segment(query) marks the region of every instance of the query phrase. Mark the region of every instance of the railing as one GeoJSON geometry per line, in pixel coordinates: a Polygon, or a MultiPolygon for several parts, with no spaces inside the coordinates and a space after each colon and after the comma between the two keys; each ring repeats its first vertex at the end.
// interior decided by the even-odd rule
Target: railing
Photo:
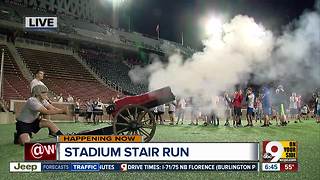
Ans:
{"type": "Polygon", "coordinates": [[[23,43],[28,44],[41,46],[45,47],[49,47],[53,48],[67,50],[67,51],[71,51],[74,50],[70,47],[63,45],[52,43],[41,41],[36,40],[26,39],[23,38],[17,37],[15,41],[21,43],[23,43]]]}

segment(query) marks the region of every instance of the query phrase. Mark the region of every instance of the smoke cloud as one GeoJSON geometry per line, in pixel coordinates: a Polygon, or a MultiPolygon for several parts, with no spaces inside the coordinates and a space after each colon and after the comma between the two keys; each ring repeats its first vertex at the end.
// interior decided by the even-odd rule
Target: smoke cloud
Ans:
{"type": "Polygon", "coordinates": [[[205,46],[202,52],[198,52],[192,55],[189,59],[185,59],[178,53],[173,54],[168,58],[169,62],[165,64],[158,62],[152,64],[146,68],[133,70],[130,75],[137,81],[143,77],[149,77],[149,90],[154,90],[166,86],[170,86],[175,95],[183,97],[196,97],[204,107],[208,105],[208,100],[211,100],[211,107],[214,106],[214,98],[226,90],[233,89],[236,84],[247,82],[250,74],[254,74],[255,82],[261,84],[274,81],[284,84],[285,88],[304,93],[312,92],[315,88],[320,87],[320,21],[319,9],[314,12],[305,12],[299,19],[287,26],[280,37],[274,37],[273,33],[259,24],[252,18],[245,15],[236,15],[230,22],[223,24],[222,29],[213,34],[202,42],[205,46]]]}
{"type": "Polygon", "coordinates": [[[268,80],[278,81],[280,85],[283,84],[288,91],[294,91],[304,95],[308,94],[314,91],[315,89],[320,87],[320,19],[319,8],[317,12],[308,12],[302,15],[299,19],[288,26],[281,37],[277,38],[275,45],[273,54],[270,60],[260,65],[259,71],[255,71],[256,77],[256,81],[262,83],[268,80]]]}

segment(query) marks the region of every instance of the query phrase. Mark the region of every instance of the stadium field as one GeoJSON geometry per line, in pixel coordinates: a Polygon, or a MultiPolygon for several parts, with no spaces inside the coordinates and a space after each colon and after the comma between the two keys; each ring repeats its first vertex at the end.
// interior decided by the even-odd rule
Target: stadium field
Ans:
{"type": "MultiPolygon", "coordinates": [[[[227,173],[207,172],[157,172],[135,173],[120,173],[116,172],[96,173],[9,173],[9,161],[23,161],[23,147],[12,143],[13,140],[12,135],[15,128],[14,124],[4,125],[0,125],[0,149],[1,157],[0,172],[1,174],[0,179],[33,179],[116,179],[245,179],[249,180],[254,179],[303,179],[308,180],[320,178],[320,124],[316,124],[314,120],[309,120],[302,123],[295,123],[291,122],[287,127],[275,127],[274,125],[269,128],[262,128],[258,122],[256,126],[251,128],[234,128],[221,126],[217,127],[200,125],[196,126],[182,125],[176,126],[162,125],[158,125],[155,136],[153,139],[154,142],[260,142],[264,140],[294,140],[298,141],[298,152],[299,172],[295,173],[269,173],[261,172],[257,173],[253,172],[231,172],[227,173]]],[[[82,130],[95,128],[104,126],[106,124],[102,124],[95,126],[79,123],[74,124],[68,123],[58,123],[59,127],[66,132],[76,132],[82,130]]],[[[38,134],[34,135],[33,141],[45,141],[44,138],[47,138],[47,130],[43,129],[38,134]]],[[[215,153],[213,148],[212,153],[215,153]]]]}

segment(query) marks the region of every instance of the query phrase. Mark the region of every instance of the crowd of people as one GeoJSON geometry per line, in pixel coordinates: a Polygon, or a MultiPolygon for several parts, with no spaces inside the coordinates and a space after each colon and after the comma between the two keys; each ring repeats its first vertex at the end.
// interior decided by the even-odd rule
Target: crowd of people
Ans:
{"type": "MultiPolygon", "coordinates": [[[[315,92],[311,98],[302,99],[302,96],[294,92],[292,92],[290,96],[280,84],[277,88],[273,89],[266,86],[261,89],[261,92],[255,91],[249,87],[243,93],[243,90],[239,89],[232,93],[225,92],[224,95],[213,97],[210,103],[207,103],[205,107],[203,106],[203,102],[199,103],[193,98],[178,98],[177,100],[167,104],[168,108],[169,119],[170,125],[182,123],[183,125],[186,108],[189,107],[191,121],[189,125],[198,125],[200,120],[202,120],[205,126],[210,125],[219,126],[221,119],[225,120],[224,126],[242,127],[240,126],[249,127],[254,126],[254,122],[260,122],[262,127],[268,127],[272,124],[271,120],[275,120],[275,124],[279,126],[285,126],[292,121],[296,123],[312,118],[315,118],[317,123],[320,123],[320,92],[316,93],[315,92]],[[243,116],[247,122],[246,124],[242,123],[243,116]]],[[[164,124],[164,119],[165,105],[161,105],[152,109],[154,113],[156,121],[160,124],[164,124]]]]}
{"type": "MultiPolygon", "coordinates": [[[[185,115],[187,107],[191,109],[191,123],[188,125],[198,125],[201,118],[205,126],[210,125],[219,126],[220,120],[225,119],[224,126],[231,126],[231,119],[233,127],[239,127],[243,126],[242,121],[244,106],[246,109],[246,116],[247,124],[243,127],[251,127],[259,121],[263,127],[268,127],[272,125],[271,120],[275,120],[275,124],[279,126],[285,126],[291,121],[297,123],[310,118],[315,118],[317,123],[320,123],[320,91],[313,93],[311,98],[302,99],[302,96],[292,91],[290,96],[281,84],[277,88],[273,89],[265,86],[260,91],[255,91],[250,87],[246,88],[244,93],[241,88],[232,93],[226,92],[222,95],[214,97],[206,103],[200,102],[195,98],[179,98],[167,104],[160,105],[151,109],[158,124],[165,124],[165,117],[166,107],[168,107],[169,121],[169,125],[174,125],[183,124],[185,120],[185,115]],[[205,109],[202,104],[206,104],[205,109]]],[[[46,115],[63,114],[68,114],[67,108],[59,108],[55,107],[51,104],[51,100],[48,96],[49,89],[42,81],[44,77],[44,70],[38,70],[35,74],[35,78],[30,82],[31,94],[16,120],[16,131],[14,134],[14,144],[23,144],[29,142],[32,137],[32,133],[36,133],[42,128],[48,128],[49,134],[54,136],[63,134],[57,126],[51,121],[46,118],[46,115]]],[[[83,112],[83,106],[85,109],[85,118],[87,123],[93,122],[95,124],[102,122],[104,109],[110,104],[116,102],[120,95],[112,98],[111,102],[104,104],[99,98],[88,100],[83,102],[78,98],[76,99],[69,94],[64,101],[64,96],[61,94],[53,99],[58,102],[67,102],[74,104],[74,109],[73,113],[75,122],[78,122],[80,113],[83,112]]]]}
{"type": "MultiPolygon", "coordinates": [[[[320,122],[320,93],[313,93],[312,97],[305,100],[302,99],[302,96],[294,92],[288,94],[284,89],[282,85],[279,85],[276,89],[265,87],[261,88],[261,91],[255,91],[250,87],[244,90],[239,89],[232,93],[226,92],[220,96],[213,97],[211,101],[207,102],[205,107],[203,106],[204,102],[198,102],[193,98],[177,98],[176,100],[169,103],[160,105],[151,109],[158,124],[165,124],[167,118],[170,125],[174,125],[183,124],[188,107],[190,114],[190,121],[189,125],[198,125],[201,120],[205,126],[210,125],[219,126],[221,120],[224,120],[224,126],[242,127],[240,126],[249,127],[254,126],[254,123],[260,122],[262,127],[269,127],[274,119],[276,125],[285,126],[290,122],[298,123],[311,118],[315,118],[318,123],[320,122]],[[246,125],[241,121],[244,119],[246,120],[246,125]],[[168,116],[165,117],[165,112],[168,112],[168,116]]],[[[79,122],[79,115],[82,111],[87,123],[91,123],[96,124],[103,121],[102,118],[104,108],[121,97],[119,96],[112,98],[112,102],[107,102],[103,103],[99,98],[95,99],[90,99],[82,102],[78,98],[75,102],[74,99],[70,94],[64,101],[61,94],[55,99],[59,102],[67,102],[74,104],[74,111],[75,122],[79,122]]],[[[111,121],[112,117],[110,115],[107,120],[111,121]]]]}

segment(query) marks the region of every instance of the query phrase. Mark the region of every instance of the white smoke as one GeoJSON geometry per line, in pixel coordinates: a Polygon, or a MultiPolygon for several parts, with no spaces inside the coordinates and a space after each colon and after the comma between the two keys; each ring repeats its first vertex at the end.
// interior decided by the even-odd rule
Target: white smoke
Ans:
{"type": "MultiPolygon", "coordinates": [[[[299,87],[308,88],[312,91],[315,87],[320,86],[320,63],[319,54],[320,40],[319,35],[320,23],[319,12],[307,12],[296,22],[293,30],[286,30],[281,37],[275,38],[271,31],[265,29],[262,25],[255,22],[253,18],[243,15],[235,16],[230,22],[223,25],[222,30],[203,41],[205,47],[202,52],[195,53],[191,58],[184,60],[181,55],[177,53],[170,56],[168,64],[160,64],[158,62],[147,67],[144,72],[150,73],[149,80],[149,90],[154,90],[166,86],[170,86],[175,95],[185,97],[195,97],[204,103],[202,105],[207,106],[208,99],[213,101],[212,99],[226,90],[231,89],[237,84],[247,82],[250,73],[256,75],[256,82],[263,83],[282,80],[287,81],[291,81],[297,79],[304,81],[299,87]]],[[[133,73],[134,76],[140,73],[133,73]]]]}
{"type": "Polygon", "coordinates": [[[310,93],[320,86],[320,16],[319,12],[308,12],[304,14],[284,31],[282,36],[277,39],[271,60],[260,65],[259,72],[254,72],[257,76],[256,80],[263,83],[267,80],[275,80],[279,82],[279,84],[284,84],[288,92],[298,92],[304,95],[310,93]]]}
{"type": "Polygon", "coordinates": [[[169,85],[175,95],[186,97],[194,97],[200,99],[201,105],[206,106],[208,101],[212,100],[212,108],[215,104],[213,99],[224,91],[232,88],[236,84],[247,80],[247,74],[253,71],[253,65],[260,62],[265,61],[270,57],[273,44],[272,32],[268,31],[261,25],[256,23],[253,18],[246,16],[239,15],[232,19],[230,23],[224,24],[219,34],[214,34],[208,39],[204,41],[205,49],[201,52],[195,53],[191,58],[184,61],[181,55],[175,54],[169,57],[169,62],[165,67],[155,70],[151,75],[149,79],[149,89],[154,90],[169,85]]]}

